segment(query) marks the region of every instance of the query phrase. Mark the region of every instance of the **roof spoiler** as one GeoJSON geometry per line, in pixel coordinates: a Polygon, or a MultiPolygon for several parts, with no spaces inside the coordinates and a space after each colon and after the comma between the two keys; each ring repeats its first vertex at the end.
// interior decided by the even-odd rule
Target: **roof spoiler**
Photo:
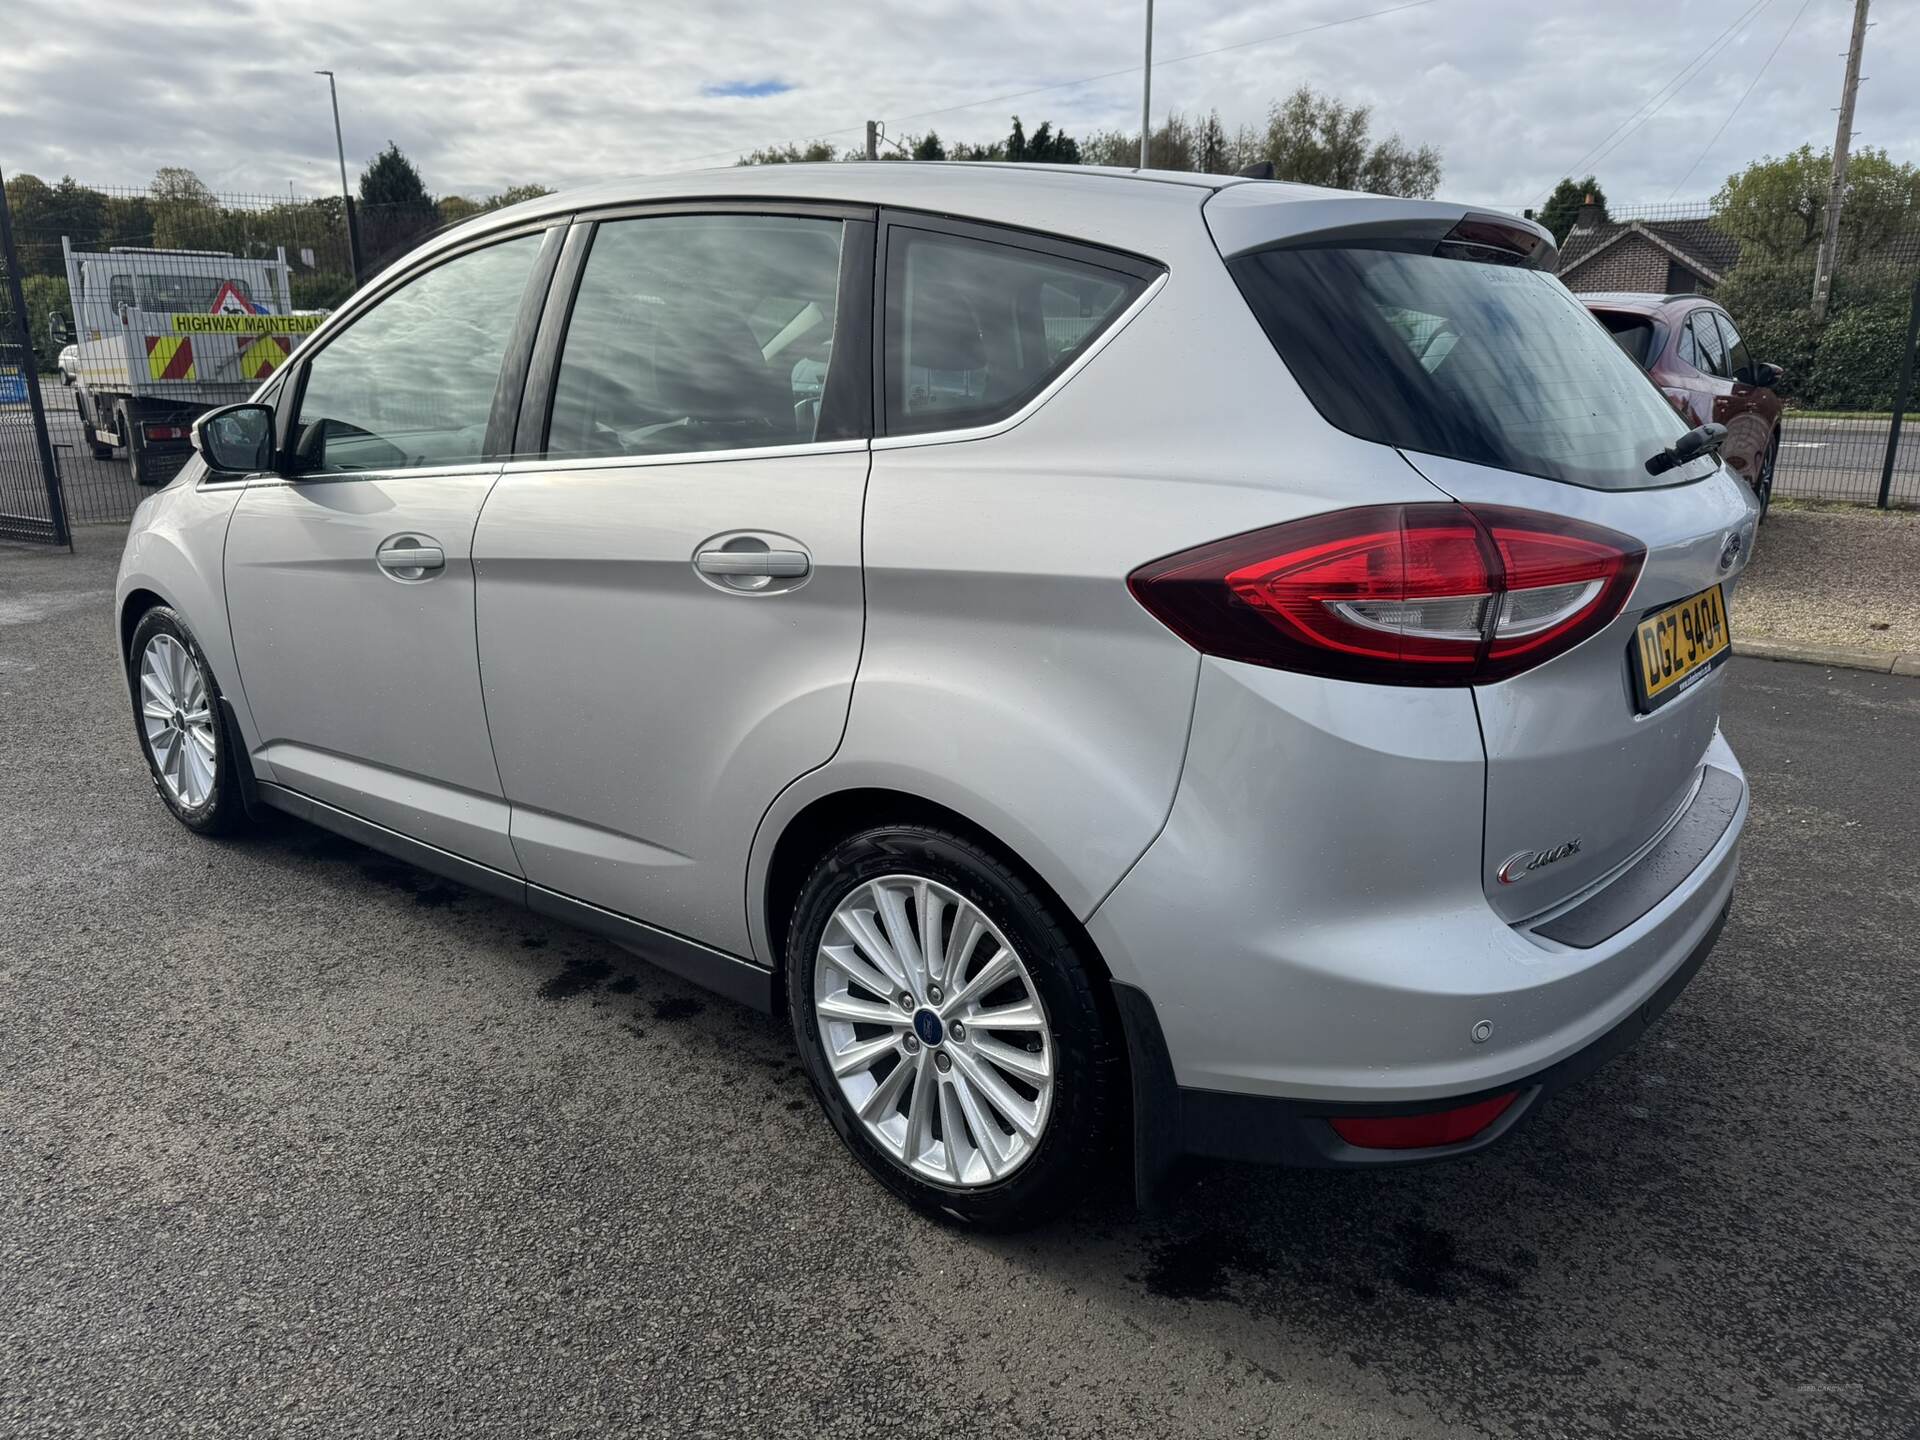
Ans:
{"type": "Polygon", "coordinates": [[[1295,187],[1229,185],[1211,195],[1203,208],[1207,224],[1223,257],[1228,258],[1270,249],[1305,247],[1387,248],[1550,271],[1556,268],[1559,253],[1550,232],[1531,220],[1454,203],[1404,199],[1295,187]]]}

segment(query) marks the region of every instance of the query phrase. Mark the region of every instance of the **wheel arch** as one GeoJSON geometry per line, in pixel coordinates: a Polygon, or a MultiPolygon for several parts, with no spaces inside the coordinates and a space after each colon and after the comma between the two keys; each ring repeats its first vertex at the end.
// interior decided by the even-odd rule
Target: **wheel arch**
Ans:
{"type": "MultiPolygon", "coordinates": [[[[837,841],[871,826],[890,823],[923,824],[951,831],[979,845],[1016,871],[1057,913],[1089,965],[1104,1006],[1112,1006],[1112,974],[1084,924],[1040,870],[986,824],[966,813],[917,792],[889,785],[872,784],[833,789],[813,796],[783,820],[763,851],[767,857],[751,903],[750,928],[765,940],[765,955],[774,968],[776,1008],[784,1004],[784,963],[787,932],[802,885],[822,855],[837,841]]],[[[1106,1016],[1118,1029],[1117,1011],[1106,1016]]]]}
{"type": "Polygon", "coordinates": [[[124,669],[130,664],[132,637],[142,618],[150,609],[170,604],[164,595],[143,586],[134,586],[121,599],[118,620],[118,631],[120,651],[124,669]]]}

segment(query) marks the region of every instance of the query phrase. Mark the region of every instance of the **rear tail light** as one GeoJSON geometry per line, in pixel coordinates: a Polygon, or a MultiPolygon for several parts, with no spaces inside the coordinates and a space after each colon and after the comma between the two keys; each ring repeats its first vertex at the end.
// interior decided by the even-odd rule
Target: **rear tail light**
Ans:
{"type": "Polygon", "coordinates": [[[1608,625],[1623,609],[1645,558],[1645,548],[1625,535],[1564,517],[1502,507],[1439,503],[1380,506],[1334,512],[1233,537],[1152,562],[1128,577],[1133,595],[1159,620],[1203,653],[1289,671],[1400,685],[1459,685],[1504,679],[1563,653],[1608,625]]]}
{"type": "Polygon", "coordinates": [[[142,429],[145,440],[156,442],[164,442],[188,439],[189,430],[185,427],[155,422],[143,422],[142,429]]]}
{"type": "Polygon", "coordinates": [[[1519,1092],[1510,1092],[1460,1107],[1414,1115],[1331,1117],[1328,1123],[1343,1140],[1354,1147],[1380,1149],[1416,1149],[1458,1144],[1473,1138],[1493,1124],[1516,1100],[1519,1092]]]}

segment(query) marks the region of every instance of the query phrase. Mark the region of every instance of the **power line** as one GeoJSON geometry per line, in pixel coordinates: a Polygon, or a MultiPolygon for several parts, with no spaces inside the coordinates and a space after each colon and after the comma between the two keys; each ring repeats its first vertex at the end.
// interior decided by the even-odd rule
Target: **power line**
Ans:
{"type": "MultiPolygon", "coordinates": [[[[1748,10],[1732,22],[1677,73],[1645,100],[1580,160],[1569,167],[1570,174],[1577,174],[1609,154],[1656,114],[1718,46],[1739,28],[1755,19],[1772,0],[1755,0],[1748,10]]],[[[1539,197],[1543,204],[1552,191],[1551,187],[1539,197]]]]}
{"type": "Polygon", "coordinates": [[[1716,144],[1758,84],[1809,6],[1812,0],[1802,0],[1802,4],[1764,62],[1710,140],[1697,156],[1668,196],[1669,202],[1673,199],[1716,144]]]}
{"type": "MultiPolygon", "coordinates": [[[[1434,4],[1440,0],[1407,0],[1403,3],[1275,34],[1154,61],[1154,69],[1295,38],[1386,15],[1434,4]]],[[[971,101],[891,118],[898,124],[1021,99],[1139,73],[1143,66],[1130,66],[1080,78],[977,99],[971,101]]],[[[741,153],[737,146],[668,162],[670,166],[741,153]]],[[[859,125],[811,134],[804,139],[814,141],[863,130],[859,125]]],[[[798,137],[780,144],[800,144],[798,137]]]]}

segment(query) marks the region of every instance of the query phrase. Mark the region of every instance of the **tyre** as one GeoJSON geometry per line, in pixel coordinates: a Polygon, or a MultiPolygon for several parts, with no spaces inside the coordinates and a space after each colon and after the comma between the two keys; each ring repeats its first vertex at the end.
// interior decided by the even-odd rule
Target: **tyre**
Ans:
{"type": "Polygon", "coordinates": [[[126,446],[130,477],[137,486],[147,486],[153,483],[143,435],[138,420],[124,406],[118,410],[119,431],[126,446]]]}
{"type": "Polygon", "coordinates": [[[222,718],[219,688],[201,650],[176,612],[163,605],[147,611],[136,626],[129,652],[128,674],[137,734],[159,796],[183,825],[205,835],[236,829],[244,819],[244,805],[234,768],[236,762],[222,718]]]}
{"type": "Polygon", "coordinates": [[[1066,920],[1014,870],[971,840],[937,829],[904,823],[867,829],[837,844],[808,876],[796,905],[786,953],[787,995],[796,1040],[815,1091],[843,1140],[874,1176],[901,1198],[938,1218],[984,1229],[1014,1229],[1051,1216],[1084,1191],[1108,1149],[1109,1124],[1120,1078],[1117,1039],[1066,920]]]}
{"type": "Polygon", "coordinates": [[[84,392],[76,392],[76,408],[89,450],[95,460],[111,460],[114,446],[100,444],[95,435],[95,427],[96,421],[84,392]]]}
{"type": "Polygon", "coordinates": [[[1764,521],[1769,509],[1780,442],[1777,432],[1772,438],[1761,459],[1759,472],[1754,488],[1759,507],[1759,521],[1764,521]]]}

